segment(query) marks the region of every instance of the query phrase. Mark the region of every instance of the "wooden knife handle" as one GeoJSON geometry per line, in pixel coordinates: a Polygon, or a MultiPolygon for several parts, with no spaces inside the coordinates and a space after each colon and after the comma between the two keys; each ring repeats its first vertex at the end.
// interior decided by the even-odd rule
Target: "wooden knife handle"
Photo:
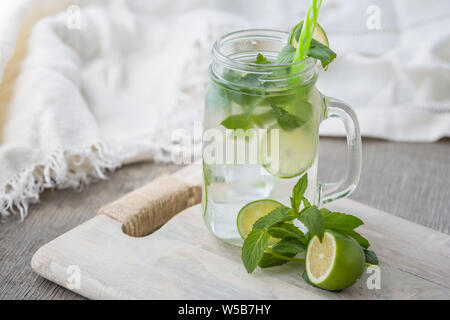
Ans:
{"type": "Polygon", "coordinates": [[[189,207],[198,203],[201,201],[202,176],[202,168],[201,164],[192,164],[170,175],[164,175],[157,178],[146,185],[127,194],[121,198],[111,203],[104,206],[99,210],[98,215],[104,214],[122,223],[122,229],[127,235],[138,237],[146,236],[154,231],[164,224],[171,218],[178,213],[189,207]]]}

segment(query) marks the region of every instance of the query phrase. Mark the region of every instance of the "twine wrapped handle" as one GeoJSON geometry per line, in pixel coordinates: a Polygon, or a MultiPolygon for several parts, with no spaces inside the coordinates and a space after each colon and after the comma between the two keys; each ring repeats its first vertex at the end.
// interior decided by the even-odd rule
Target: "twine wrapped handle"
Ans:
{"type": "Polygon", "coordinates": [[[98,215],[104,214],[121,223],[123,232],[130,236],[139,237],[145,236],[155,231],[175,215],[183,210],[200,202],[201,200],[201,165],[197,164],[193,164],[171,175],[164,175],[154,180],[148,184],[127,194],[121,198],[111,203],[104,206],[99,210],[98,215]]]}

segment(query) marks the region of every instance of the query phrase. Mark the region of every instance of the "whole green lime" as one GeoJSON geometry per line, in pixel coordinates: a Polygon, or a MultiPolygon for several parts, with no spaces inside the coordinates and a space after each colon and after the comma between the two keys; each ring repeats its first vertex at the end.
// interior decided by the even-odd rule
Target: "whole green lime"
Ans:
{"type": "Polygon", "coordinates": [[[359,244],[352,238],[334,231],[327,230],[321,242],[317,236],[313,237],[308,245],[306,259],[306,269],[309,280],[315,285],[323,289],[335,291],[344,289],[354,284],[361,276],[363,272],[365,263],[365,256],[363,250],[359,244]]]}

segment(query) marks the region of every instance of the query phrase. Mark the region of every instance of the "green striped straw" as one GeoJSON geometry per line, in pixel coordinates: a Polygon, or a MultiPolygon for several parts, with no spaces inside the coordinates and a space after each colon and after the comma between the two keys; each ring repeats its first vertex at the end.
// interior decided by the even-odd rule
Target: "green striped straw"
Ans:
{"type": "MultiPolygon", "coordinates": [[[[294,57],[293,62],[303,61],[307,56],[308,51],[310,46],[313,33],[316,26],[317,22],[318,13],[322,3],[322,0],[312,0],[310,5],[306,13],[300,36],[298,42],[298,46],[294,57]]],[[[306,66],[303,62],[301,65],[293,67],[293,73],[296,73],[300,71],[306,66]]]]}

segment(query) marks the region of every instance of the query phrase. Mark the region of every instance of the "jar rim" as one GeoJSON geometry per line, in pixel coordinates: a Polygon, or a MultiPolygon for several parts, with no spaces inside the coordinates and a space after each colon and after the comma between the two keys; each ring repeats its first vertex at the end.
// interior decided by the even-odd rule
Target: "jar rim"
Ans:
{"type": "Polygon", "coordinates": [[[248,71],[258,73],[263,73],[274,72],[275,70],[284,69],[290,67],[303,65],[303,68],[298,68],[298,72],[294,75],[298,75],[309,72],[316,67],[318,60],[309,56],[303,60],[286,64],[258,64],[250,62],[243,62],[228,56],[221,51],[221,48],[228,43],[231,42],[244,39],[250,39],[259,40],[263,39],[277,41],[286,44],[289,32],[272,29],[242,29],[225,34],[215,41],[212,50],[213,56],[221,63],[231,68],[243,71],[248,71]]]}

